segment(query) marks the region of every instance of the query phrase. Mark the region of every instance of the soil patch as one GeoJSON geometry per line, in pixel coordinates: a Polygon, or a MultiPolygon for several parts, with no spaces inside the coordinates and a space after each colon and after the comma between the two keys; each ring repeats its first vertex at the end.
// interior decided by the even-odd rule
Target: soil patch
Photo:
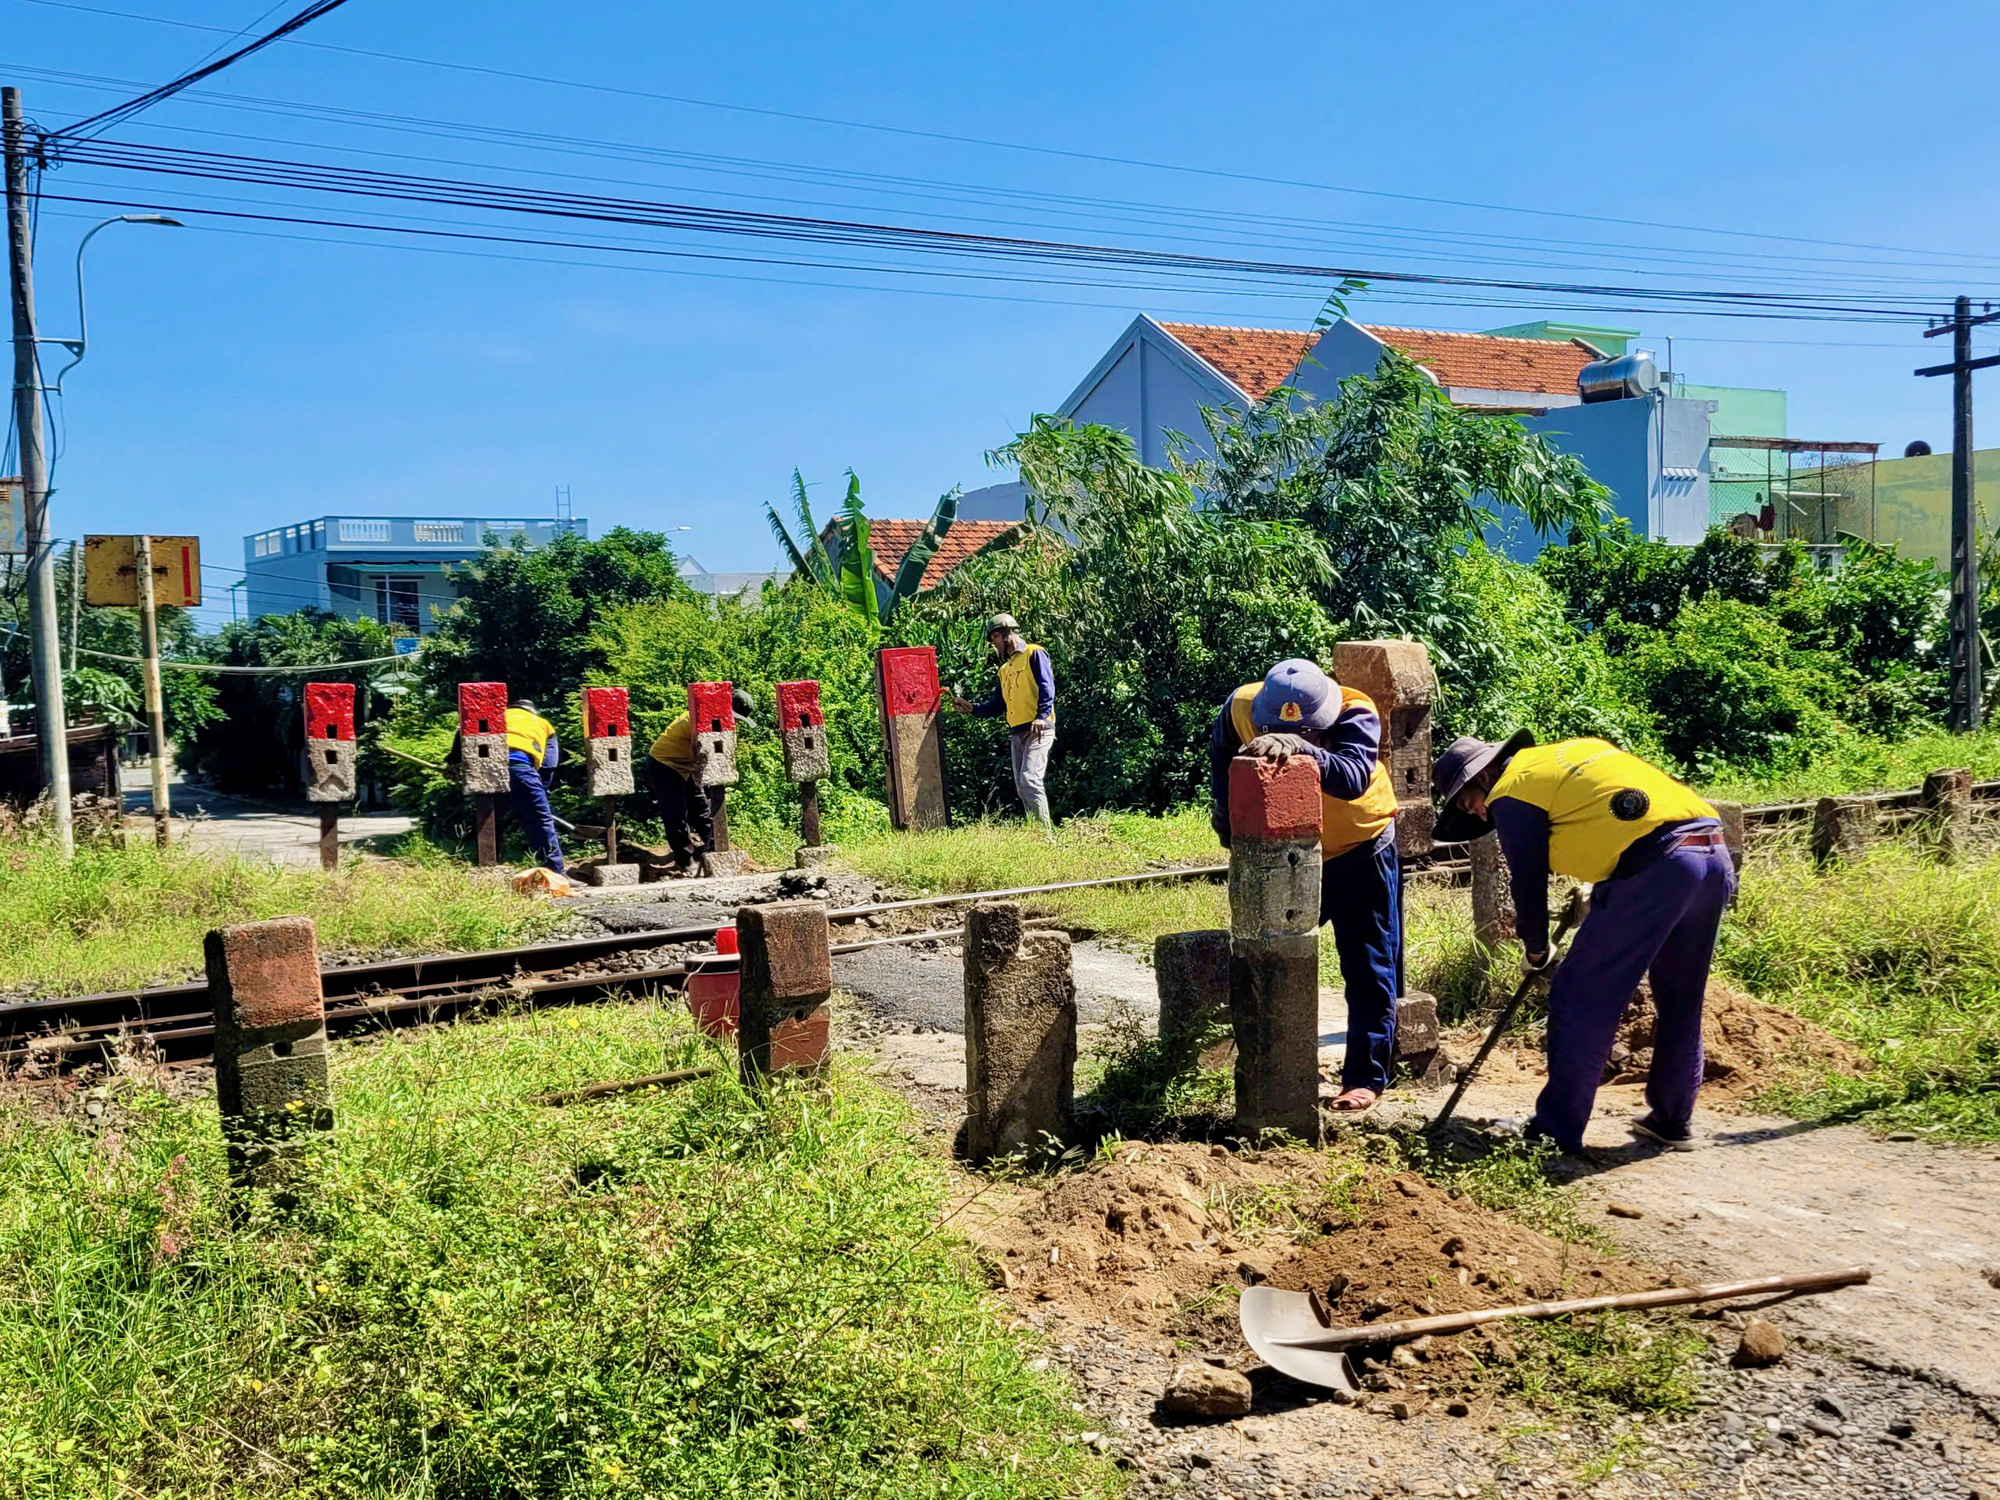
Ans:
{"type": "MultiPolygon", "coordinates": [[[[1866,1067],[1861,1055],[1827,1031],[1786,1010],[1751,998],[1712,981],[1704,1002],[1705,1099],[1738,1101],[1763,1091],[1789,1072],[1801,1071],[1858,1073],[1866,1067]]],[[[1642,985],[1618,1033],[1606,1082],[1644,1082],[1652,1059],[1656,1016],[1649,985],[1642,985]]]]}

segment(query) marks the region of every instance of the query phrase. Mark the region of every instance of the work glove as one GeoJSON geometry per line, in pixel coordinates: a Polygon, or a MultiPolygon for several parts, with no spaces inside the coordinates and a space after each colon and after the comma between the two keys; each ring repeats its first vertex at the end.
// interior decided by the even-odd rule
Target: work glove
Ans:
{"type": "Polygon", "coordinates": [[[1241,753],[1256,758],[1275,760],[1283,762],[1294,756],[1306,755],[1311,748],[1309,742],[1297,735],[1282,733],[1269,733],[1258,736],[1249,743],[1241,753]]]}
{"type": "Polygon", "coordinates": [[[1227,810],[1218,806],[1211,810],[1211,826],[1222,847],[1228,850],[1231,846],[1231,831],[1227,810]]]}

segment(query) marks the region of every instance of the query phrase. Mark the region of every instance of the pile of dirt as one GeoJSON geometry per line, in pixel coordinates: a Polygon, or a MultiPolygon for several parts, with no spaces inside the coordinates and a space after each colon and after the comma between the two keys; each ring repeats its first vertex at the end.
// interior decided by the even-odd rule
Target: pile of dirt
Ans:
{"type": "MultiPolygon", "coordinates": [[[[1865,1067],[1860,1055],[1831,1034],[1789,1011],[1752,999],[1712,980],[1704,1003],[1705,1098],[1744,1099],[1775,1083],[1784,1072],[1804,1069],[1856,1073],[1865,1067]]],[[[1619,1031],[1607,1071],[1607,1083],[1643,1083],[1651,1063],[1656,1016],[1649,985],[1642,985],[1619,1031]]]]}

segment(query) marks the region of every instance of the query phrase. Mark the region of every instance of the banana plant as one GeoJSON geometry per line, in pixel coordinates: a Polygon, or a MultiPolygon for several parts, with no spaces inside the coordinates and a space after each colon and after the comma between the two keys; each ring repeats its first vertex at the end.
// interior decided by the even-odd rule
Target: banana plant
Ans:
{"type": "Polygon", "coordinates": [[[901,602],[922,592],[923,574],[956,517],[959,492],[956,488],[940,498],[929,521],[900,562],[892,584],[880,585],[858,478],[850,469],[840,512],[823,532],[812,512],[801,475],[794,470],[792,507],[806,542],[797,542],[773,505],[766,503],[767,521],[800,577],[809,579],[841,599],[871,625],[879,628],[890,620],[901,602]]]}

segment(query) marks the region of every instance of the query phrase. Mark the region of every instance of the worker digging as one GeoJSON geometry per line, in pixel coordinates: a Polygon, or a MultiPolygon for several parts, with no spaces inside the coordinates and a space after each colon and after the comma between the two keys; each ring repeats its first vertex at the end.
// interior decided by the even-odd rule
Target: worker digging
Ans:
{"type": "MultiPolygon", "coordinates": [[[[671,870],[677,877],[696,873],[701,856],[715,852],[714,814],[724,794],[724,787],[698,785],[691,715],[685,710],[671,720],[650,746],[646,764],[647,783],[663,825],[672,858],[671,870]]],[[[738,731],[749,730],[753,701],[748,693],[738,688],[729,695],[738,731]]]]}
{"type": "Polygon", "coordinates": [[[1577,1157],[1617,1030],[1641,979],[1649,975],[1657,1016],[1644,1115],[1631,1126],[1636,1135],[1673,1150],[1693,1149],[1692,1115],[1703,1076],[1702,1007],[1722,916],[1737,882],[1715,808],[1664,772],[1602,739],[1581,738],[1538,747],[1524,730],[1499,743],[1460,737],[1436,762],[1433,784],[1443,811],[1436,826],[1439,841],[1458,842],[1496,832],[1509,865],[1518,936],[1530,971],[1550,963],[1547,889],[1550,872],[1592,884],[1590,910],[1549,985],[1548,1076],[1523,1135],[1577,1157]]]}
{"type": "Polygon", "coordinates": [[[1009,728],[1011,761],[1015,788],[1025,816],[1048,828],[1052,823],[1046,791],[1046,772],[1055,740],[1055,682],[1047,649],[1025,640],[1016,617],[1004,613],[993,616],[986,637],[997,665],[998,682],[991,692],[976,702],[957,695],[951,700],[956,711],[984,718],[1005,716],[1009,728]]]}
{"type": "Polygon", "coordinates": [[[1333,926],[1348,1010],[1347,1042],[1336,1112],[1351,1115],[1369,1111],[1388,1088],[1394,1056],[1396,1001],[1402,990],[1403,945],[1399,859],[1396,837],[1397,799],[1381,754],[1382,724],[1373,701],[1360,691],[1342,686],[1313,662],[1294,658],[1274,665],[1263,681],[1242,685],[1223,702],[1216,716],[1209,741],[1211,823],[1225,848],[1231,843],[1227,781],[1229,762],[1241,753],[1281,761],[1302,755],[1316,764],[1322,794],[1320,924],[1333,926]]]}

